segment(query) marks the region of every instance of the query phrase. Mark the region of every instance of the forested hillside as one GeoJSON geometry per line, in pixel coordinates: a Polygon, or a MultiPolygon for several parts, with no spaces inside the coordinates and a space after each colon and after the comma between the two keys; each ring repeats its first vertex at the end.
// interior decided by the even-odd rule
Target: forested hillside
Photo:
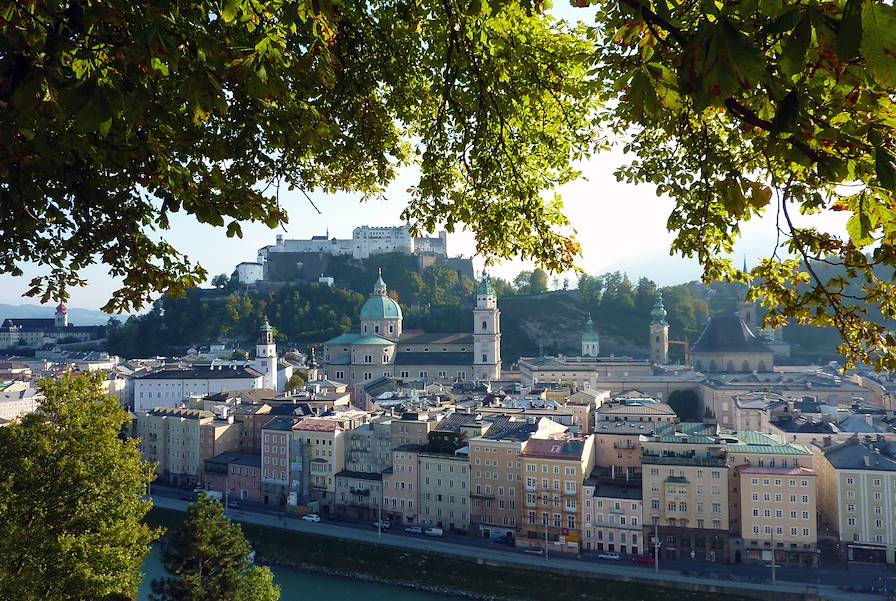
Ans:
{"type": "MultiPolygon", "coordinates": [[[[422,329],[433,332],[470,331],[475,283],[451,270],[435,265],[419,275],[412,264],[403,264],[401,257],[384,255],[363,263],[347,261],[340,271],[335,288],[311,284],[289,286],[268,292],[242,289],[225,278],[216,278],[219,288],[190,290],[185,299],[160,298],[149,313],[124,322],[110,321],[109,351],[127,357],[181,354],[189,346],[219,342],[227,342],[252,350],[255,333],[265,314],[274,327],[281,347],[312,345],[357,327],[358,312],[381,268],[391,294],[403,307],[406,329],[422,329]]],[[[577,354],[580,350],[580,335],[589,311],[592,315],[602,340],[602,353],[645,355],[650,312],[657,286],[645,277],[635,283],[622,273],[581,277],[577,289],[547,291],[547,275],[539,271],[522,273],[512,282],[494,279],[502,315],[502,345],[504,362],[508,365],[521,356],[549,353],[577,354]]],[[[736,293],[732,291],[729,298],[693,283],[663,289],[672,337],[693,340],[699,335],[710,311],[706,300],[707,294],[721,310],[736,306],[736,293]]]]}

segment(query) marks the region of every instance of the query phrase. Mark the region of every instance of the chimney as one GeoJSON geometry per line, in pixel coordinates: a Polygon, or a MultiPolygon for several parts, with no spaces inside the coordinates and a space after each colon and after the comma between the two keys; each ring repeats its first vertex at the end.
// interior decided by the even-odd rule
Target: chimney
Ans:
{"type": "Polygon", "coordinates": [[[864,416],[866,424],[870,426],[873,426],[873,416],[870,414],[865,414],[864,416]]]}
{"type": "Polygon", "coordinates": [[[870,467],[871,463],[871,459],[870,455],[865,455],[863,458],[864,466],[866,467],[870,467]]]}
{"type": "Polygon", "coordinates": [[[830,436],[824,436],[823,439],[823,447],[827,447],[831,446],[832,442],[832,437],[830,436]]]}

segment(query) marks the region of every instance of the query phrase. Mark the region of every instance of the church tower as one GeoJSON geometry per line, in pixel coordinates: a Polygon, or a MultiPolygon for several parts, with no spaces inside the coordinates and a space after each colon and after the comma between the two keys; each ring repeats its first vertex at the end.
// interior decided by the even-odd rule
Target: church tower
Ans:
{"type": "Polygon", "coordinates": [[[54,318],[54,324],[56,328],[64,328],[68,326],[68,321],[67,308],[64,302],[60,301],[59,305],[57,306],[54,318]]]}
{"type": "Polygon", "coordinates": [[[669,331],[669,326],[665,319],[667,314],[663,302],[661,291],[657,289],[654,306],[651,311],[650,340],[649,346],[650,352],[650,359],[653,363],[664,365],[668,363],[669,331]]]}
{"type": "Polygon", "coordinates": [[[269,389],[278,390],[277,374],[278,362],[275,343],[273,337],[273,331],[266,317],[259,331],[259,335],[256,347],[256,358],[253,365],[254,368],[263,374],[262,386],[269,389]]]}
{"type": "Polygon", "coordinates": [[[497,306],[496,293],[487,272],[478,286],[476,294],[476,305],[474,309],[474,326],[473,330],[474,346],[474,356],[473,375],[474,379],[485,380],[499,379],[501,374],[500,337],[500,312],[497,306]]]}
{"type": "Polygon", "coordinates": [[[584,357],[597,357],[599,354],[599,337],[595,327],[590,312],[581,338],[581,355],[584,357]]]}

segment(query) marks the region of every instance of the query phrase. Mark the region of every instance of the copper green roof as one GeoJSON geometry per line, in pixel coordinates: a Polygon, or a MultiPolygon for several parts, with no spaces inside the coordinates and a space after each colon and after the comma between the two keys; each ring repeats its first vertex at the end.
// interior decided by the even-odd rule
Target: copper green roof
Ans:
{"type": "Polygon", "coordinates": [[[654,305],[651,311],[651,323],[657,325],[667,325],[666,318],[667,313],[664,307],[661,290],[660,292],[659,288],[656,292],[655,301],[654,305]]]}
{"type": "Polygon", "coordinates": [[[380,272],[371,295],[364,304],[361,309],[360,318],[363,320],[398,320],[402,319],[402,312],[400,307],[397,302],[387,296],[387,287],[380,272]]]}
{"type": "Polygon", "coordinates": [[[584,330],[582,337],[582,342],[599,342],[599,336],[595,329],[593,321],[590,312],[588,318],[585,325],[584,330]]]}
{"type": "Polygon", "coordinates": [[[496,296],[496,292],[494,287],[492,284],[490,275],[487,272],[483,274],[483,277],[477,289],[477,296],[496,296]]]}

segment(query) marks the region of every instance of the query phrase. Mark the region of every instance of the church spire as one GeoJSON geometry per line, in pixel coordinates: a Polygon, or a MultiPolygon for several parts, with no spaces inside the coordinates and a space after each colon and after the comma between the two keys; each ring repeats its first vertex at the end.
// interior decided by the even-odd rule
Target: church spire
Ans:
{"type": "Polygon", "coordinates": [[[667,315],[664,305],[661,291],[657,288],[654,305],[651,311],[651,323],[658,325],[666,325],[667,323],[665,319],[667,315]]]}
{"type": "Polygon", "coordinates": [[[382,271],[380,267],[378,270],[378,277],[373,289],[373,294],[380,296],[387,296],[387,287],[382,277],[382,271]]]}

